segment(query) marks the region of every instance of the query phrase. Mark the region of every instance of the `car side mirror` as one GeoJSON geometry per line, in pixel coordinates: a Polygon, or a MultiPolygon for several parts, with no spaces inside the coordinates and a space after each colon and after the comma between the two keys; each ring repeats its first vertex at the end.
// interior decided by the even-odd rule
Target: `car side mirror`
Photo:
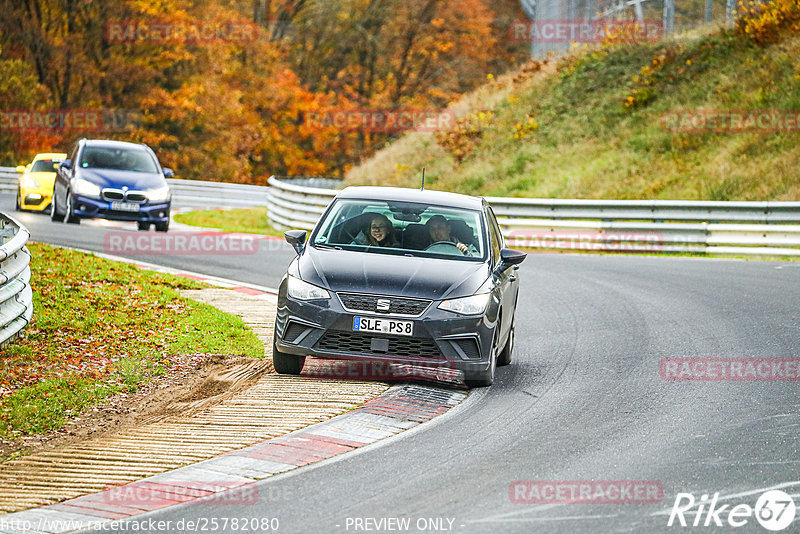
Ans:
{"type": "Polygon", "coordinates": [[[59,169],[67,169],[67,170],[71,169],[72,165],[71,164],[71,160],[67,159],[67,160],[62,161],[59,166],[59,169]]]}
{"type": "Polygon", "coordinates": [[[166,178],[173,178],[174,176],[174,172],[171,168],[167,168],[165,166],[162,170],[165,177],[166,178]]]}
{"type": "Polygon", "coordinates": [[[527,255],[526,253],[508,248],[503,248],[500,252],[500,262],[497,268],[497,272],[502,272],[513,266],[518,265],[523,262],[527,255]]]}
{"type": "Polygon", "coordinates": [[[24,173],[25,171],[25,165],[20,165],[16,167],[16,172],[19,173],[24,173]]]}
{"type": "Polygon", "coordinates": [[[284,233],[285,238],[288,243],[295,249],[298,255],[302,254],[304,249],[307,236],[307,231],[303,230],[289,230],[284,233]]]}

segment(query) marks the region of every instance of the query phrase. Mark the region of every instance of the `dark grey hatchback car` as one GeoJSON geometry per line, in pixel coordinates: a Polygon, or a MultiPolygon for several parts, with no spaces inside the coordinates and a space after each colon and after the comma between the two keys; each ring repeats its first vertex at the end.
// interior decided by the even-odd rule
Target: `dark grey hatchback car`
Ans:
{"type": "Polygon", "coordinates": [[[307,231],[295,230],[285,232],[286,239],[298,252],[280,283],[273,352],[274,367],[281,374],[300,374],[307,356],[330,359],[389,362],[459,370],[469,387],[492,385],[496,368],[511,362],[514,339],[514,318],[519,288],[517,269],[526,254],[506,247],[493,211],[484,199],[451,193],[386,187],[351,187],[342,191],[330,204],[307,239],[307,231]]]}

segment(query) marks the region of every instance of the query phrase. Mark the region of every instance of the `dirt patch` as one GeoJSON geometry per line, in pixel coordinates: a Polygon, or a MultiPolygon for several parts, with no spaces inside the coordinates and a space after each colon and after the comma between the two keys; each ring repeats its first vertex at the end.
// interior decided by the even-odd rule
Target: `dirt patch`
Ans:
{"type": "Polygon", "coordinates": [[[184,354],[173,357],[173,364],[165,374],[153,379],[133,394],[119,394],[108,399],[102,404],[80,414],[59,430],[12,440],[0,439],[0,459],[5,460],[23,455],[57,449],[85,439],[99,437],[135,426],[154,422],[175,414],[189,414],[206,409],[254,385],[261,376],[272,371],[271,359],[256,359],[217,354],[184,354]]]}

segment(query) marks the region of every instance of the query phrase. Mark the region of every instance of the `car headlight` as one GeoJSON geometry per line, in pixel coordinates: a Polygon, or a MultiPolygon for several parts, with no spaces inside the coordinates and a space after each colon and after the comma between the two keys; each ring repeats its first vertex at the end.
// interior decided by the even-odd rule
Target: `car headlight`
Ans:
{"type": "Polygon", "coordinates": [[[167,201],[170,197],[170,189],[167,185],[162,187],[147,190],[147,196],[150,201],[167,201]]]}
{"type": "Polygon", "coordinates": [[[93,183],[81,178],[75,178],[72,185],[72,192],[79,195],[88,196],[99,197],[101,192],[100,187],[93,183]]]}
{"type": "Polygon", "coordinates": [[[327,299],[331,297],[327,290],[306,282],[298,278],[289,275],[288,280],[288,296],[295,299],[302,300],[327,299]]]}
{"type": "Polygon", "coordinates": [[[475,315],[482,314],[485,310],[489,302],[491,295],[490,293],[483,293],[467,297],[445,300],[437,308],[464,315],[475,315]]]}
{"type": "Polygon", "coordinates": [[[29,188],[39,188],[40,186],[38,182],[30,175],[23,175],[21,179],[21,183],[22,187],[29,188]]]}

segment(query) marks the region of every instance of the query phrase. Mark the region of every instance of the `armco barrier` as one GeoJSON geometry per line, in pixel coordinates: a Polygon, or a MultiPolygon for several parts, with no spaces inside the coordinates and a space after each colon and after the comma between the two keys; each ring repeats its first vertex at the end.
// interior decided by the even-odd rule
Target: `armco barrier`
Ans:
{"type": "MultiPolygon", "coordinates": [[[[179,206],[212,207],[225,207],[229,208],[244,207],[266,206],[266,187],[244,184],[176,179],[166,179],[171,189],[174,203],[179,206]]],[[[0,193],[16,193],[18,176],[13,167],[0,167],[0,193]]]]}
{"type": "Polygon", "coordinates": [[[0,193],[12,193],[16,192],[16,187],[18,176],[14,167],[0,167],[0,193]]]}
{"type": "Polygon", "coordinates": [[[30,253],[25,246],[30,236],[28,230],[14,219],[0,212],[0,235],[3,243],[0,247],[0,348],[20,334],[30,321],[33,313],[32,292],[30,285],[31,274],[30,267],[30,253]]]}
{"type": "MultiPolygon", "coordinates": [[[[488,197],[509,246],[564,250],[588,250],[755,255],[800,255],[800,202],[649,201],[627,200],[539,199],[488,197]]],[[[272,224],[279,228],[311,229],[337,191],[333,189],[320,188],[273,176],[269,179],[268,216],[272,224]]]]}
{"type": "MultiPolygon", "coordinates": [[[[800,202],[646,201],[628,200],[540,199],[486,197],[494,209],[509,246],[564,250],[591,250],[758,255],[800,255],[800,202]]],[[[270,187],[216,182],[168,179],[176,205],[200,207],[238,207],[267,206],[270,223],[279,228],[311,229],[336,193],[340,180],[322,178],[282,179],[273,176],[269,180],[270,187]]],[[[0,167],[0,192],[15,192],[17,176],[13,168],[0,167]]]]}

